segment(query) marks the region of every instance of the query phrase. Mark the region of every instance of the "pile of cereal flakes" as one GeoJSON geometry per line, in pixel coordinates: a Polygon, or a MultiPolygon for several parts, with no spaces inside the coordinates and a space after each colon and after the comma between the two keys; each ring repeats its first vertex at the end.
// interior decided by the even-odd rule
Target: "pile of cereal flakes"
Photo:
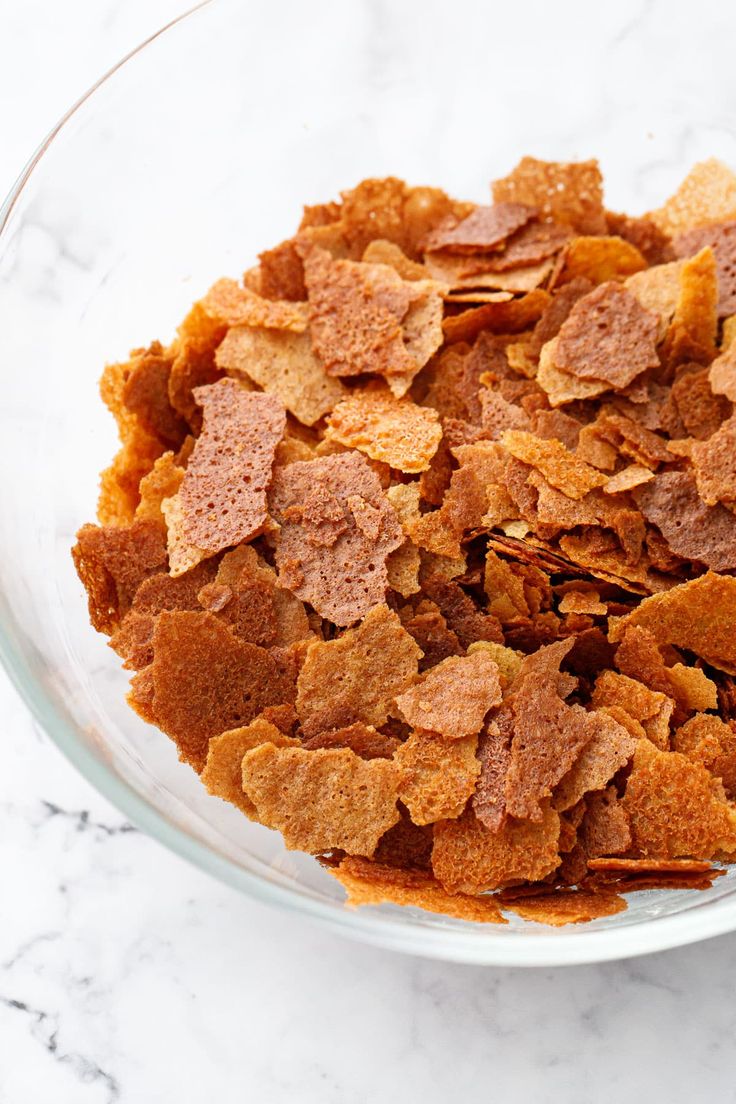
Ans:
{"type": "Polygon", "coordinates": [[[706,888],[736,854],[736,175],[714,159],[695,166],[672,198],[642,218],[607,211],[597,162],[547,163],[528,157],[492,187],[493,204],[480,207],[394,178],[365,180],[338,201],[306,208],[296,235],[262,254],[240,283],[223,278],[190,310],[171,345],[153,344],[103,372],[102,396],[118,422],[122,447],[102,477],[98,525],[83,525],[73,552],[93,623],[133,673],[129,704],[168,735],[211,793],[282,834],[287,847],[312,853],[346,889],[350,904],[399,903],[474,921],[504,923],[504,911],[554,926],[618,914],[632,890],[706,888]]]}

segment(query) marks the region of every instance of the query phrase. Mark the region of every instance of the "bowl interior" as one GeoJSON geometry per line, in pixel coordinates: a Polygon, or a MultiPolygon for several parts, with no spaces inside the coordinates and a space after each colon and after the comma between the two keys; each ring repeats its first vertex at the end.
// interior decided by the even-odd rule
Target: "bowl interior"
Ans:
{"type": "MultiPolygon", "coordinates": [[[[535,6],[539,32],[521,53],[502,47],[490,24],[475,37],[461,24],[448,25],[440,4],[417,6],[348,5],[332,0],[308,8],[294,0],[271,6],[219,1],[196,11],[152,41],[98,86],[55,135],[9,202],[0,239],[0,308],[4,341],[0,446],[0,609],[3,658],[41,723],[78,767],[132,818],[170,846],[241,889],[299,909],[371,941],[420,953],[475,962],[552,963],[616,957],[698,938],[736,925],[735,873],[722,877],[707,893],[639,893],[626,913],[579,929],[551,931],[518,920],[492,930],[389,906],[352,913],[342,908],[342,889],[309,858],[285,851],[279,838],[205,793],[194,773],[178,763],[173,744],[130,712],[124,701],[128,679],[117,658],[88,624],[85,600],[68,553],[78,526],[94,516],[98,475],[117,447],[114,426],[99,400],[96,385],[103,365],[158,337],[166,343],[193,300],[221,275],[239,276],[261,250],[291,234],[304,204],[327,200],[365,176],[398,175],[413,183],[437,184],[464,198],[486,200],[490,178],[506,172],[524,152],[558,159],[600,156],[608,186],[608,206],[637,212],[660,200],[701,153],[716,154],[736,162],[733,139],[720,132],[706,151],[679,143],[664,101],[644,127],[636,115],[636,89],[628,88],[614,114],[600,116],[610,65],[560,34],[549,6],[535,6]],[[547,81],[551,43],[556,60],[555,79],[547,81]]],[[[503,42],[523,36],[523,12],[506,12],[503,42]]]]}

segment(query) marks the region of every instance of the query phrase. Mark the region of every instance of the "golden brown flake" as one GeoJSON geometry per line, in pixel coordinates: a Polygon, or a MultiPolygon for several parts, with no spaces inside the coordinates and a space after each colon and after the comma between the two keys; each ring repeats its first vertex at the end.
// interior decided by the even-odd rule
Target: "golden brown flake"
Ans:
{"type": "Polygon", "coordinates": [[[280,400],[289,412],[306,425],[313,425],[347,395],[344,384],[328,375],[312,351],[308,334],[249,327],[232,327],[216,351],[216,364],[235,378],[249,380],[280,400]]]}
{"type": "Polygon", "coordinates": [[[736,794],[736,730],[731,722],[727,723],[717,716],[699,711],[676,731],[673,738],[673,749],[685,755],[689,759],[703,766],[722,781],[727,796],[732,800],[736,794]]]}
{"type": "Polygon", "coordinates": [[[201,305],[208,316],[227,327],[243,326],[254,326],[303,332],[307,327],[307,314],[306,305],[302,303],[265,298],[227,278],[218,280],[201,301],[201,305]]]}
{"type": "Polygon", "coordinates": [[[497,666],[487,651],[481,650],[464,657],[449,657],[423,675],[417,683],[397,697],[396,703],[406,722],[418,729],[434,732],[450,740],[458,740],[478,733],[490,708],[500,704],[502,694],[497,666]]]}
{"type": "Polygon", "coordinates": [[[649,218],[662,230],[671,236],[695,227],[721,222],[736,218],[736,175],[715,157],[694,165],[673,196],[660,208],[651,212],[649,218]]]}
{"type": "Polygon", "coordinates": [[[624,899],[616,893],[609,890],[593,892],[585,889],[566,890],[560,889],[553,893],[512,902],[504,903],[504,907],[517,914],[523,919],[557,927],[573,923],[582,923],[614,915],[626,910],[627,905],[624,899]]]}
{"type": "Polygon", "coordinates": [[[710,248],[706,247],[693,257],[684,262],[680,274],[680,288],[674,315],[664,343],[662,354],[667,363],[676,364],[692,361],[709,365],[716,353],[715,343],[718,321],[718,282],[715,256],[710,248]]]}
{"type": "Polygon", "coordinates": [[[435,825],[432,864],[434,875],[449,893],[479,894],[520,880],[539,881],[554,871],[559,861],[558,846],[560,827],[559,815],[547,803],[543,807],[539,823],[508,819],[502,828],[494,832],[485,827],[472,811],[466,811],[460,818],[441,821],[435,825]]]}
{"type": "Polygon", "coordinates": [[[588,716],[594,717],[595,725],[593,736],[583,748],[578,758],[555,789],[553,801],[554,807],[561,812],[571,808],[588,792],[603,789],[617,771],[628,762],[635,752],[637,742],[625,729],[603,710],[596,710],[588,716]]]}
{"type": "Polygon", "coordinates": [[[526,657],[512,686],[510,698],[512,743],[506,785],[506,806],[510,815],[538,821],[542,813],[543,801],[572,766],[584,748],[600,729],[599,719],[579,705],[568,705],[565,700],[576,686],[576,679],[559,668],[574,644],[571,637],[549,645],[526,657]]]}
{"type": "Polygon", "coordinates": [[[130,607],[137,588],[144,579],[166,567],[166,553],[162,527],[155,522],[144,520],[135,522],[128,527],[100,527],[87,524],[80,529],[72,553],[77,572],[87,592],[90,620],[98,631],[110,634],[130,607]]]}
{"type": "Polygon", "coordinates": [[[383,758],[390,760],[400,745],[398,740],[377,730],[372,726],[357,722],[349,726],[320,733],[305,740],[301,746],[309,750],[315,750],[323,748],[348,748],[364,759],[383,758]]]}
{"type": "Polygon", "coordinates": [[[731,416],[708,440],[694,442],[690,451],[698,492],[705,503],[711,507],[720,502],[730,505],[736,503],[736,416],[731,416]]]}
{"type": "Polygon", "coordinates": [[[281,832],[287,847],[314,853],[337,849],[356,855],[372,856],[381,837],[400,818],[396,804],[400,773],[392,761],[380,758],[365,760],[347,748],[311,750],[294,747],[280,747],[267,743],[247,752],[242,762],[243,788],[247,797],[254,805],[259,821],[281,832]]]}
{"type": "Polygon", "coordinates": [[[367,372],[385,376],[391,383],[391,377],[399,377],[408,384],[441,343],[441,329],[427,345],[426,338],[427,327],[410,318],[410,308],[414,303],[422,308],[422,320],[426,322],[428,313],[441,308],[441,297],[433,284],[405,281],[389,266],[333,259],[325,250],[309,248],[304,258],[305,278],[310,304],[310,327],[313,347],[328,374],[334,376],[350,376],[367,372]],[[403,325],[409,326],[410,332],[405,334],[403,325]],[[423,331],[421,341],[417,333],[423,331]]]}
{"type": "Polygon", "coordinates": [[[375,460],[379,460],[405,473],[416,474],[427,469],[442,437],[442,431],[436,411],[429,407],[419,406],[410,400],[395,398],[387,388],[368,388],[354,391],[334,408],[328,420],[327,436],[350,448],[356,448],[375,460]]]}
{"type": "Polygon", "coordinates": [[[604,791],[587,795],[585,814],[579,830],[580,841],[587,857],[591,859],[602,856],[616,855],[629,850],[632,842],[630,820],[620,801],[615,786],[610,786],[604,791]]]}
{"type": "Polygon", "coordinates": [[[597,161],[570,163],[540,161],[527,155],[508,176],[494,182],[492,186],[494,203],[509,202],[527,204],[538,209],[543,217],[571,226],[581,234],[605,234],[606,226],[602,200],[602,178],[597,161]]]}
{"type": "Polygon", "coordinates": [[[600,472],[579,459],[557,440],[537,438],[533,434],[511,430],[504,433],[501,440],[502,445],[511,455],[537,469],[552,486],[557,488],[570,498],[580,500],[590,491],[605,484],[607,480],[600,472]]]}
{"type": "Polygon", "coordinates": [[[402,773],[402,780],[399,787],[399,797],[406,806],[415,824],[422,825],[460,816],[474,790],[481,766],[475,754],[478,742],[476,734],[449,741],[433,732],[415,731],[398,749],[394,758],[402,773]]]}
{"type": "Polygon", "coordinates": [[[736,673],[736,578],[709,573],[647,598],[633,610],[611,625],[609,635],[613,642],[621,641],[628,626],[639,626],[649,630],[658,644],[671,644],[691,650],[716,667],[729,673],[736,673]]]}
{"type": "Polygon", "coordinates": [[[636,247],[620,237],[593,236],[575,238],[565,247],[559,271],[556,276],[556,283],[561,284],[582,278],[598,284],[613,280],[621,280],[646,268],[648,263],[636,247]]]}
{"type": "Polygon", "coordinates": [[[384,724],[392,708],[395,698],[415,680],[420,650],[395,613],[384,605],[373,608],[356,629],[350,629],[334,640],[313,643],[309,649],[298,679],[297,709],[305,734],[309,735],[361,721],[379,728],[384,724]]]}
{"type": "Polygon", "coordinates": [[[730,342],[712,363],[709,370],[709,380],[711,388],[714,394],[724,396],[732,402],[736,402],[736,343],[730,342]]]}
{"type": "Polygon", "coordinates": [[[453,225],[442,225],[432,233],[425,244],[425,250],[435,250],[448,249],[454,253],[481,253],[501,247],[508,237],[527,223],[536,214],[533,208],[522,204],[508,203],[500,203],[489,207],[479,206],[462,220],[453,225]]]}
{"type": "Polygon", "coordinates": [[[668,859],[683,857],[706,859],[736,852],[736,811],[726,800],[722,785],[703,767],[677,752],[662,752],[646,739],[638,744],[622,804],[631,820],[634,847],[645,857],[668,859]]]}
{"type": "Polygon", "coordinates": [[[229,730],[209,740],[205,766],[200,776],[209,793],[233,804],[252,819],[256,814],[255,806],[245,794],[242,787],[242,761],[246,752],[264,743],[270,743],[277,747],[299,746],[299,740],[284,734],[274,725],[261,716],[256,718],[247,726],[229,730]]]}
{"type": "Polygon", "coordinates": [[[135,511],[135,520],[148,520],[156,522],[160,525],[166,525],[162,510],[162,503],[166,498],[173,497],[179,489],[186,470],[176,463],[173,452],[168,451],[156,460],[150,472],[141,479],[139,487],[140,500],[135,511]]]}
{"type": "Polygon", "coordinates": [[[670,471],[659,474],[653,481],[634,492],[635,501],[645,518],[659,528],[669,547],[676,555],[701,562],[716,571],[726,571],[736,568],[736,515],[721,505],[707,506],[698,493],[695,479],[687,472],[670,471]]]}
{"type": "Polygon", "coordinates": [[[247,725],[267,706],[293,701],[295,696],[294,673],[266,649],[239,640],[217,616],[207,611],[198,612],[177,610],[162,612],[157,619],[153,637],[153,707],[156,723],[176,742],[181,758],[199,770],[205,765],[209,739],[227,730],[247,725]]]}
{"type": "Polygon", "coordinates": [[[418,908],[463,920],[485,923],[506,923],[497,902],[492,896],[478,897],[460,894],[450,894],[432,877],[419,871],[405,870],[349,856],[329,871],[344,887],[348,894],[347,904],[351,907],[388,903],[418,908]]]}

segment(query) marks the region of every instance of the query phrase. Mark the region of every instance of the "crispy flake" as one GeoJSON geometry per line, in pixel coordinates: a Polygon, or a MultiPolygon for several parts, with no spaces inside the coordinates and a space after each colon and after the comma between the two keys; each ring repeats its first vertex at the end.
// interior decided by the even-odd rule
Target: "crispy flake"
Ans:
{"type": "Polygon", "coordinates": [[[153,705],[156,722],[176,743],[181,758],[199,770],[205,765],[209,739],[227,730],[248,725],[267,706],[293,701],[295,694],[294,677],[287,665],[282,665],[268,650],[239,640],[217,616],[207,611],[198,612],[177,610],[162,612],[157,619],[153,637],[153,705]]]}
{"type": "Polygon", "coordinates": [[[573,588],[565,591],[558,605],[558,610],[563,613],[570,613],[594,615],[605,615],[608,611],[607,605],[601,601],[600,596],[595,589],[577,589],[573,588]]]}
{"type": "Polygon", "coordinates": [[[709,380],[712,391],[715,395],[724,396],[732,402],[736,402],[736,343],[732,342],[725,349],[712,363],[709,370],[709,380]]]}
{"type": "Polygon", "coordinates": [[[415,728],[434,732],[450,740],[458,740],[478,733],[489,709],[499,704],[502,696],[497,665],[486,650],[481,650],[465,657],[449,657],[423,675],[417,683],[397,697],[396,702],[405,720],[415,728]]]}
{"type": "Polygon", "coordinates": [[[281,832],[287,847],[315,853],[339,848],[355,855],[372,856],[381,837],[399,818],[396,802],[400,773],[390,760],[379,758],[366,761],[347,748],[310,750],[294,747],[277,747],[269,742],[247,752],[242,763],[244,792],[255,807],[260,822],[281,832]]]}
{"type": "Polygon", "coordinates": [[[258,326],[302,332],[307,328],[307,312],[305,304],[265,298],[227,278],[223,278],[215,283],[205,297],[201,300],[201,304],[207,315],[228,327],[241,326],[258,326]]]}
{"type": "Polygon", "coordinates": [[[314,354],[307,334],[240,326],[231,328],[216,351],[216,364],[235,378],[250,380],[282,402],[288,411],[306,425],[312,425],[329,412],[347,395],[344,384],[328,375],[314,354]]]}
{"type": "Polygon", "coordinates": [[[281,527],[276,555],[281,585],[339,625],[347,625],[365,615],[370,609],[383,601],[388,584],[386,557],[403,542],[403,534],[397,518],[382,490],[378,479],[363,456],[355,452],[347,452],[306,462],[297,462],[275,471],[270,497],[270,509],[281,527]]]}
{"type": "Polygon", "coordinates": [[[146,355],[146,351],[133,354],[129,363],[107,365],[100,381],[100,393],[104,402],[115,418],[121,442],[121,446],[110,467],[103,471],[97,512],[99,521],[106,526],[126,526],[132,522],[139,499],[139,483],[150,471],[156,459],[166,448],[160,437],[150,432],[142,425],[140,417],[126,406],[124,398],[127,381],[136,364],[139,355],[146,355]]]}
{"type": "Polygon", "coordinates": [[[218,612],[240,638],[265,646],[286,646],[311,636],[306,610],[300,600],[287,591],[278,586],[276,574],[271,567],[261,560],[252,546],[243,545],[225,554],[219,564],[214,581],[199,592],[198,599],[202,606],[218,612]]]}
{"type": "Polygon", "coordinates": [[[528,617],[531,612],[526,594],[523,575],[515,573],[510,564],[489,548],[486,554],[484,574],[484,588],[489,600],[488,609],[503,623],[511,622],[521,617],[528,617]]]}
{"type": "Polygon", "coordinates": [[[732,723],[725,722],[719,717],[708,713],[698,712],[676,731],[673,738],[673,750],[685,755],[690,760],[701,765],[722,782],[727,795],[732,801],[736,792],[736,730],[732,723]]]}
{"type": "Polygon", "coordinates": [[[688,174],[672,197],[660,208],[651,212],[648,217],[662,230],[669,235],[678,234],[693,228],[736,218],[736,175],[719,160],[712,158],[695,165],[688,174]]]}
{"type": "Polygon", "coordinates": [[[451,741],[431,732],[415,731],[399,748],[394,758],[402,773],[402,780],[399,787],[399,797],[406,806],[415,824],[422,825],[460,816],[473,792],[481,766],[475,754],[478,742],[476,734],[451,741]]]}
{"type": "Polygon", "coordinates": [[[717,686],[700,667],[690,667],[680,663],[676,663],[666,669],[666,673],[676,699],[687,711],[709,710],[718,708],[717,686]]]}
{"type": "Polygon", "coordinates": [[[701,562],[716,571],[726,571],[736,568],[736,515],[721,505],[707,506],[699,496],[695,480],[689,472],[661,472],[652,482],[635,490],[634,497],[637,505],[646,519],[659,528],[669,547],[676,555],[701,562]]]}
{"type": "Polygon", "coordinates": [[[656,316],[642,308],[636,297],[616,282],[606,282],[575,304],[559,332],[554,354],[556,366],[569,374],[588,380],[604,381],[616,389],[624,388],[645,370],[659,366],[656,344],[659,323],[656,316]]]}
{"type": "Polygon", "coordinates": [[[611,495],[628,492],[650,481],[653,477],[653,472],[649,469],[637,464],[631,464],[610,477],[603,486],[604,492],[611,495]]]}
{"type": "Polygon", "coordinates": [[[665,750],[669,747],[669,724],[674,704],[670,697],[662,692],[653,690],[637,680],[606,669],[597,678],[591,700],[594,707],[604,709],[626,726],[626,719],[621,712],[629,715],[642,728],[640,732],[628,725],[629,732],[647,736],[657,746],[665,750]]]}
{"type": "Polygon", "coordinates": [[[646,260],[635,246],[619,237],[593,236],[574,238],[565,248],[560,269],[556,279],[557,284],[564,284],[574,279],[583,278],[598,284],[613,280],[621,280],[647,268],[646,260]]]}
{"type": "Polygon", "coordinates": [[[560,671],[560,665],[573,646],[573,639],[567,639],[551,644],[526,657],[512,686],[510,701],[513,735],[510,760],[506,781],[506,805],[511,815],[537,821],[542,815],[543,800],[550,794],[600,728],[599,720],[579,705],[568,705],[565,700],[574,687],[576,679],[560,671]]]}
{"type": "Polygon", "coordinates": [[[578,758],[555,789],[553,803],[556,809],[561,812],[571,808],[588,792],[603,789],[619,768],[625,765],[635,752],[637,741],[619,724],[602,710],[595,710],[590,714],[595,724],[593,736],[583,748],[578,758]]]}
{"type": "Polygon", "coordinates": [[[178,329],[178,339],[175,345],[176,355],[172,365],[169,383],[169,398],[172,406],[186,420],[193,431],[199,433],[202,422],[202,412],[193,395],[194,388],[208,385],[220,378],[221,374],[215,363],[215,350],[225,335],[228,326],[222,321],[209,315],[201,303],[196,302],[178,329]]]}
{"type": "Polygon", "coordinates": [[[659,316],[660,322],[659,336],[663,337],[676,309],[680,291],[680,282],[683,265],[683,261],[674,261],[654,266],[632,275],[625,280],[625,287],[638,301],[645,310],[659,316]]]}
{"type": "Polygon", "coordinates": [[[536,287],[526,295],[509,301],[488,303],[478,307],[447,318],[443,322],[444,339],[449,343],[464,341],[472,341],[483,331],[494,333],[520,333],[539,320],[550,299],[548,293],[536,287]]]}
{"type": "Polygon", "coordinates": [[[348,856],[338,866],[328,871],[343,885],[348,894],[347,903],[350,907],[387,903],[419,908],[462,920],[484,923],[506,923],[496,901],[492,896],[477,897],[463,894],[450,894],[432,877],[420,871],[401,869],[348,856]]]}
{"type": "Polygon", "coordinates": [[[542,439],[522,431],[511,430],[505,432],[501,439],[502,446],[517,459],[537,469],[552,486],[557,488],[570,498],[580,500],[590,491],[605,484],[606,477],[565,448],[560,442],[553,439],[542,439]]]}
{"type": "Polygon", "coordinates": [[[731,416],[708,440],[695,442],[691,449],[692,462],[698,491],[704,502],[710,506],[715,506],[719,501],[728,504],[736,503],[736,416],[731,416]]]}
{"type": "MultiPolygon", "coordinates": [[[[169,397],[169,383],[174,356],[155,342],[151,347],[132,357],[130,363],[125,367],[120,399],[125,410],[134,416],[142,430],[157,438],[168,448],[179,448],[186,434],[188,426],[172,406],[169,397]]],[[[123,411],[119,411],[119,416],[125,417],[123,411]]]]}
{"type": "Polygon", "coordinates": [[[672,249],[669,237],[647,216],[634,217],[623,214],[607,211],[606,220],[609,233],[618,235],[638,248],[650,266],[656,266],[671,260],[672,249]]]}
{"type": "Polygon", "coordinates": [[[480,763],[480,773],[472,800],[472,809],[478,821],[492,832],[498,831],[503,825],[506,815],[506,802],[505,789],[510,760],[511,732],[509,710],[501,710],[498,715],[497,719],[489,722],[479,737],[477,756],[480,763]]]}
{"type": "Polygon", "coordinates": [[[141,480],[139,488],[140,500],[135,512],[135,519],[155,521],[162,525],[166,524],[162,512],[162,503],[164,499],[174,496],[179,489],[185,473],[185,469],[177,465],[172,452],[166,452],[156,460],[150,472],[141,480]]]}
{"type": "Polygon", "coordinates": [[[619,858],[606,858],[590,859],[589,868],[594,871],[603,871],[633,874],[638,873],[649,873],[690,874],[705,873],[711,870],[711,864],[704,860],[685,859],[619,858]]]}
{"type": "Polygon", "coordinates": [[[285,413],[279,401],[271,396],[245,391],[235,381],[223,380],[213,385],[196,389],[195,397],[204,410],[204,425],[188,464],[178,496],[183,517],[183,536],[187,542],[211,554],[257,535],[264,527],[267,516],[266,492],[271,479],[275,450],[285,428],[285,413]]]}
{"type": "Polygon", "coordinates": [[[676,364],[688,361],[709,364],[716,354],[715,342],[718,322],[718,281],[715,257],[711,248],[707,247],[684,262],[680,274],[680,288],[676,308],[664,344],[663,355],[668,362],[676,364]]]}
{"type": "Polygon", "coordinates": [[[314,643],[310,646],[298,680],[297,709],[305,734],[310,735],[362,721],[378,728],[385,723],[397,695],[414,682],[421,653],[410,634],[403,628],[397,615],[384,605],[373,608],[357,628],[349,630],[335,640],[314,643]]]}
{"type": "Polygon", "coordinates": [[[552,407],[557,407],[576,400],[596,397],[609,389],[609,384],[603,380],[582,379],[563,370],[556,364],[557,336],[542,347],[536,381],[545,392],[552,407]]]}
{"type": "Polygon", "coordinates": [[[736,810],[726,801],[722,786],[702,765],[692,762],[679,752],[660,752],[649,740],[639,741],[623,801],[623,806],[631,820],[634,847],[645,857],[667,859],[682,857],[708,859],[736,852],[736,810]]]}
{"type": "Polygon", "coordinates": [[[705,247],[709,247],[713,250],[716,260],[719,293],[718,308],[719,317],[724,318],[733,314],[736,310],[736,222],[732,221],[715,225],[693,229],[678,236],[673,243],[675,251],[679,257],[687,257],[696,254],[705,247]]]}
{"type": "Polygon", "coordinates": [[[585,814],[579,830],[579,837],[586,855],[591,859],[601,856],[617,855],[630,849],[632,841],[629,817],[619,800],[615,786],[609,786],[605,791],[587,794],[585,814]]]}
{"type": "Polygon", "coordinates": [[[308,750],[316,750],[322,748],[348,748],[364,759],[382,758],[390,759],[399,746],[398,740],[380,732],[372,726],[357,722],[344,728],[330,730],[311,737],[301,745],[308,750]]]}
{"type": "Polygon", "coordinates": [[[602,178],[597,161],[567,163],[541,161],[527,155],[508,176],[494,182],[492,186],[494,203],[522,203],[538,208],[543,217],[570,226],[582,234],[604,234],[606,227],[602,198],[602,178]]]}
{"type": "Polygon", "coordinates": [[[385,239],[377,239],[368,243],[361,258],[364,263],[388,265],[394,269],[403,280],[420,280],[427,278],[427,270],[423,264],[419,264],[409,258],[398,245],[385,239]]]}
{"type": "Polygon", "coordinates": [[[355,390],[336,406],[328,420],[327,436],[350,448],[356,448],[373,459],[382,461],[394,468],[407,473],[418,473],[427,469],[442,437],[442,431],[436,411],[429,407],[420,406],[407,399],[397,399],[385,388],[355,390]]]}
{"type": "Polygon", "coordinates": [[[413,303],[422,307],[421,321],[426,322],[427,312],[441,308],[441,297],[433,285],[402,280],[390,266],[334,260],[325,250],[310,248],[304,258],[305,278],[310,304],[310,325],[313,347],[328,374],[334,376],[349,376],[369,372],[388,377],[397,376],[412,379],[436,348],[428,348],[418,334],[426,328],[408,315],[413,303]],[[405,334],[402,326],[406,321],[411,333],[405,334]]]}
{"type": "MultiPolygon", "coordinates": [[[[555,223],[541,222],[535,219],[530,222],[510,239],[503,250],[486,257],[475,257],[470,260],[466,270],[468,280],[476,273],[485,279],[487,273],[509,274],[518,272],[521,276],[525,269],[529,270],[546,264],[551,264],[551,260],[572,237],[571,231],[566,227],[555,223]]],[[[514,290],[529,290],[525,288],[518,288],[514,290]]]]}
{"type": "Polygon", "coordinates": [[[692,436],[700,440],[708,439],[730,415],[732,410],[731,403],[721,396],[714,394],[711,388],[709,369],[705,368],[694,370],[686,365],[673,384],[670,397],[686,431],[692,436]]]}
{"type": "Polygon", "coordinates": [[[80,529],[72,553],[78,575],[87,592],[90,620],[98,631],[110,634],[130,607],[137,588],[147,577],[165,568],[166,558],[163,528],[154,521],[135,521],[130,527],[101,527],[87,524],[80,529]]]}
{"type": "Polygon", "coordinates": [[[506,903],[503,907],[517,914],[523,919],[557,927],[575,923],[582,923],[614,915],[626,910],[627,904],[623,898],[611,890],[603,891],[592,891],[585,889],[557,890],[553,893],[506,903]]]}
{"type": "Polygon", "coordinates": [[[190,571],[208,556],[208,552],[191,544],[185,536],[186,517],[180,496],[178,492],[172,497],[161,500],[161,512],[166,525],[169,568],[171,576],[175,578],[179,577],[190,571]]]}
{"type": "Polygon", "coordinates": [[[610,626],[609,635],[612,642],[620,641],[629,626],[639,626],[649,630],[658,644],[670,644],[691,650],[715,667],[732,674],[736,673],[736,578],[709,573],[647,598],[629,613],[618,619],[610,626]]]}
{"type": "Polygon", "coordinates": [[[276,726],[260,716],[256,718],[247,726],[230,730],[210,739],[207,750],[207,759],[200,777],[209,792],[236,806],[252,819],[256,814],[255,807],[242,790],[242,761],[245,753],[264,743],[270,743],[278,747],[299,746],[299,740],[282,733],[276,726]]]}
{"type": "MultiPolygon", "coordinates": [[[[306,299],[302,261],[298,253],[294,239],[287,239],[272,249],[264,251],[259,255],[258,282],[252,290],[269,299],[280,300],[302,301],[306,299]]],[[[248,280],[244,277],[244,282],[248,287],[248,280]]]]}
{"type": "Polygon", "coordinates": [[[509,236],[526,224],[536,215],[534,209],[523,204],[509,203],[500,203],[489,207],[479,206],[470,214],[455,225],[440,226],[430,237],[424,247],[428,250],[448,249],[454,253],[480,253],[500,247],[509,236]]]}
{"type": "Polygon", "coordinates": [[[543,879],[555,869],[559,862],[558,845],[560,830],[560,816],[547,804],[543,806],[540,822],[507,820],[503,827],[496,831],[488,830],[469,809],[460,818],[441,821],[435,825],[432,864],[434,875],[449,893],[479,894],[521,880],[535,881],[543,879]]]}
{"type": "Polygon", "coordinates": [[[421,589],[419,578],[421,563],[420,549],[409,540],[406,540],[403,544],[389,554],[386,561],[388,584],[390,588],[405,597],[418,593],[421,589]]]}

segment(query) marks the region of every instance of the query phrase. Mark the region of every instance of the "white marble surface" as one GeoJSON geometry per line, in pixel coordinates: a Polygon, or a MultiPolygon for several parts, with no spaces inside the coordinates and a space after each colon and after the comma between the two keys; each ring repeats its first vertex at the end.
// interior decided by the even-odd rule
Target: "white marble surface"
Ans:
{"type": "MultiPolygon", "coordinates": [[[[475,969],[407,958],[335,939],[295,918],[251,903],[185,865],[125,823],[63,760],[48,740],[36,732],[23,706],[0,674],[3,753],[0,774],[0,1104],[192,1104],[217,1098],[306,1104],[503,1099],[581,1104],[646,1098],[653,1102],[734,1101],[736,934],[639,960],[560,970],[475,969]]],[[[598,6],[574,2],[559,6],[560,19],[585,16],[570,32],[603,59],[608,95],[625,106],[630,127],[640,106],[626,98],[627,66],[647,75],[654,95],[694,157],[732,148],[728,114],[736,103],[736,73],[730,61],[736,18],[722,2],[628,2],[598,6]]],[[[0,190],[5,191],[43,133],[100,72],[180,8],[174,0],[0,0],[0,190]]],[[[482,21],[500,4],[454,4],[482,21]]]]}

